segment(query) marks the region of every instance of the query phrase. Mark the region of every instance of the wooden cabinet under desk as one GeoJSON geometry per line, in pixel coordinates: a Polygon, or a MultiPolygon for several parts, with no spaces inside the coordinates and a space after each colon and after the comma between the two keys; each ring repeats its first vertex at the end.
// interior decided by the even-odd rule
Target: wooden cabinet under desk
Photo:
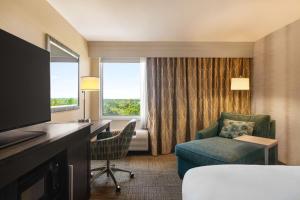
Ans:
{"type": "Polygon", "coordinates": [[[55,195],[61,199],[79,199],[81,200],[88,199],[90,194],[90,168],[90,141],[91,125],[88,123],[45,123],[25,128],[22,130],[28,130],[45,131],[47,134],[6,148],[0,149],[0,199],[30,199],[31,195],[38,199],[40,194],[45,199],[50,199],[55,195]]]}

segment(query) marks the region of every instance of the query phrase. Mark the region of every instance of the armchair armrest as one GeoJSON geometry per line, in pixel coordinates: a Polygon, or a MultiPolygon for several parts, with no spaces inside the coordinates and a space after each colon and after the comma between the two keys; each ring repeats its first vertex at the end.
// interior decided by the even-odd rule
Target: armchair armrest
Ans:
{"type": "Polygon", "coordinates": [[[276,127],[276,121],[275,120],[271,120],[270,127],[270,138],[275,139],[276,127]]]}
{"type": "Polygon", "coordinates": [[[196,139],[203,139],[212,137],[217,136],[218,130],[218,122],[216,122],[209,127],[205,129],[198,131],[197,131],[196,135],[196,139]]]}

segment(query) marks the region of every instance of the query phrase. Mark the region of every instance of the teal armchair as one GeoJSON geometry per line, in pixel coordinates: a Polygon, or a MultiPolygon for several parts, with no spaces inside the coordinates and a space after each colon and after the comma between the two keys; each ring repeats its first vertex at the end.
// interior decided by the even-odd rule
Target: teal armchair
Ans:
{"type": "MultiPolygon", "coordinates": [[[[255,122],[255,126],[253,132],[254,136],[270,138],[275,138],[275,121],[271,119],[269,115],[244,115],[232,113],[222,112],[220,118],[208,128],[196,132],[196,140],[176,145],[175,149],[175,153],[177,157],[177,163],[178,173],[181,178],[183,178],[184,174],[190,169],[195,167],[208,165],[227,164],[263,164],[264,156],[264,150],[262,146],[221,137],[218,136],[223,126],[223,120],[228,119],[240,121],[248,121],[255,122]]],[[[269,164],[276,164],[277,160],[277,147],[270,149],[269,164]]]]}

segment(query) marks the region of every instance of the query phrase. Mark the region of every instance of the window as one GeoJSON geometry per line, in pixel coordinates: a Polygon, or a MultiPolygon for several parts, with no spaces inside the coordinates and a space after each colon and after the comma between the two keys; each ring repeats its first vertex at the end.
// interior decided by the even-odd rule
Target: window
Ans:
{"type": "Polygon", "coordinates": [[[48,48],[50,51],[50,69],[51,91],[51,110],[54,112],[70,110],[77,109],[79,108],[79,55],[74,52],[53,38],[48,35],[48,48]]]}
{"type": "Polygon", "coordinates": [[[101,88],[102,95],[102,107],[102,117],[117,117],[126,118],[139,117],[141,112],[141,68],[139,59],[128,59],[124,60],[118,59],[102,59],[102,90],[101,88]]]}

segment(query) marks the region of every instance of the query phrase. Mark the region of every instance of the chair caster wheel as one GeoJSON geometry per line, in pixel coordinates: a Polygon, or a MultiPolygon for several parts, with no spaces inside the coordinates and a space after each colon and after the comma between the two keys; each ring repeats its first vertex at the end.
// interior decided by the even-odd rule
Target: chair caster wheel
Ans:
{"type": "Polygon", "coordinates": [[[120,186],[118,186],[120,185],[116,186],[116,192],[120,192],[121,190],[120,186]]]}
{"type": "Polygon", "coordinates": [[[130,174],[130,178],[134,178],[134,173],[131,172],[130,174]]]}

